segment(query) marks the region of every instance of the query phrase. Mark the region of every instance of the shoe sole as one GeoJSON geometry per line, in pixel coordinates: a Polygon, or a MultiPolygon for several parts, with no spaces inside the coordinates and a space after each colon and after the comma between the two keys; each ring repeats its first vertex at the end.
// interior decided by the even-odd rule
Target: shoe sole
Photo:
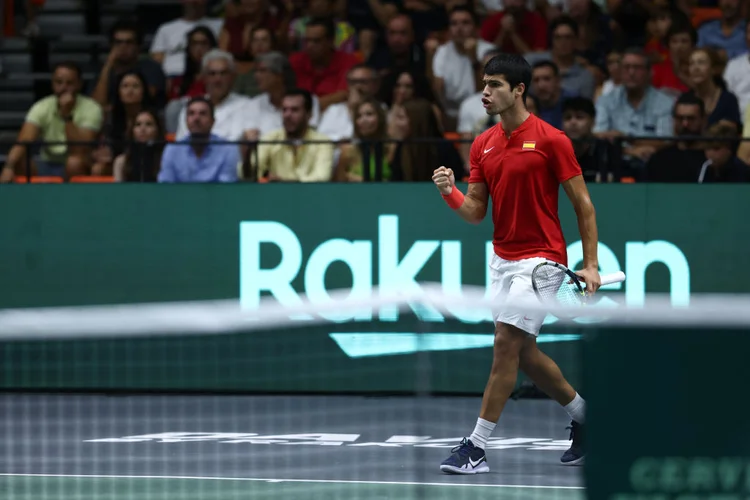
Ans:
{"type": "Polygon", "coordinates": [[[486,463],[482,463],[477,467],[473,469],[463,469],[452,466],[446,465],[441,465],[440,470],[445,473],[463,475],[473,475],[483,473],[487,473],[490,471],[489,467],[486,463]]]}
{"type": "Polygon", "coordinates": [[[579,458],[571,461],[565,462],[560,461],[563,465],[568,466],[577,466],[582,465],[584,464],[585,456],[583,456],[579,458]]]}

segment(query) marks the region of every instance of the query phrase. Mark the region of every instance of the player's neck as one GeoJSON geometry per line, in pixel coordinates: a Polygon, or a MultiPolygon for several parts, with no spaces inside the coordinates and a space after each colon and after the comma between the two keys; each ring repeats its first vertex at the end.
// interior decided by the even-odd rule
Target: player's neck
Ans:
{"type": "Polygon", "coordinates": [[[508,136],[530,117],[530,113],[525,108],[518,106],[519,107],[514,107],[500,114],[501,121],[503,129],[508,136]]]}

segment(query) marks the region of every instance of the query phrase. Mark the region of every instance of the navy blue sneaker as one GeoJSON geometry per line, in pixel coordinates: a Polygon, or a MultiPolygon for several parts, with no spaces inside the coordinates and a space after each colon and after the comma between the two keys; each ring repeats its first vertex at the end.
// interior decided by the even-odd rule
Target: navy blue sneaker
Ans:
{"type": "Polygon", "coordinates": [[[570,427],[566,427],[571,430],[569,439],[572,440],[571,447],[562,455],[561,460],[562,464],[571,466],[583,464],[585,455],[583,447],[584,437],[584,425],[576,422],[572,421],[570,427]]]}
{"type": "Polygon", "coordinates": [[[440,468],[442,472],[454,474],[472,474],[485,473],[489,472],[489,468],[484,450],[475,446],[470,439],[464,438],[459,445],[451,449],[452,455],[440,464],[440,468]]]}

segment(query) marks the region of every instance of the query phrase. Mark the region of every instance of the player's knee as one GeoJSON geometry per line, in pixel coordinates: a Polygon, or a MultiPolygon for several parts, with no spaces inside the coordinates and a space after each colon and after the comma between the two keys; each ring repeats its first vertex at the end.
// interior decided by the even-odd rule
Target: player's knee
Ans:
{"type": "Polygon", "coordinates": [[[499,364],[505,364],[513,362],[518,363],[520,354],[526,338],[527,334],[519,329],[509,325],[500,323],[496,326],[493,351],[494,351],[494,359],[493,368],[499,364]]]}

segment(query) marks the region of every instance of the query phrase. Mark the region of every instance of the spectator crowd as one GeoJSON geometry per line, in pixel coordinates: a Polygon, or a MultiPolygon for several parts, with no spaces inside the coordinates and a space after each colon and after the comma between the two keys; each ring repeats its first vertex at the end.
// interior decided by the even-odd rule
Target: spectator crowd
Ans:
{"type": "Polygon", "coordinates": [[[481,102],[483,65],[498,52],[522,54],[532,67],[526,102],[529,111],[569,135],[587,182],[750,182],[750,140],[750,107],[750,1],[724,0],[224,0],[221,17],[210,17],[208,0],[182,0],[183,16],[159,26],[148,49],[137,21],[120,19],[109,32],[109,54],[94,81],[85,83],[78,65],[62,62],[52,70],[52,94],[33,104],[18,135],[18,142],[44,142],[37,155],[21,144],[12,148],[0,176],[0,182],[10,182],[30,165],[35,176],[110,176],[120,182],[309,182],[428,181],[434,168],[443,164],[466,177],[471,139],[496,124],[499,118],[487,116],[481,102]]]}

